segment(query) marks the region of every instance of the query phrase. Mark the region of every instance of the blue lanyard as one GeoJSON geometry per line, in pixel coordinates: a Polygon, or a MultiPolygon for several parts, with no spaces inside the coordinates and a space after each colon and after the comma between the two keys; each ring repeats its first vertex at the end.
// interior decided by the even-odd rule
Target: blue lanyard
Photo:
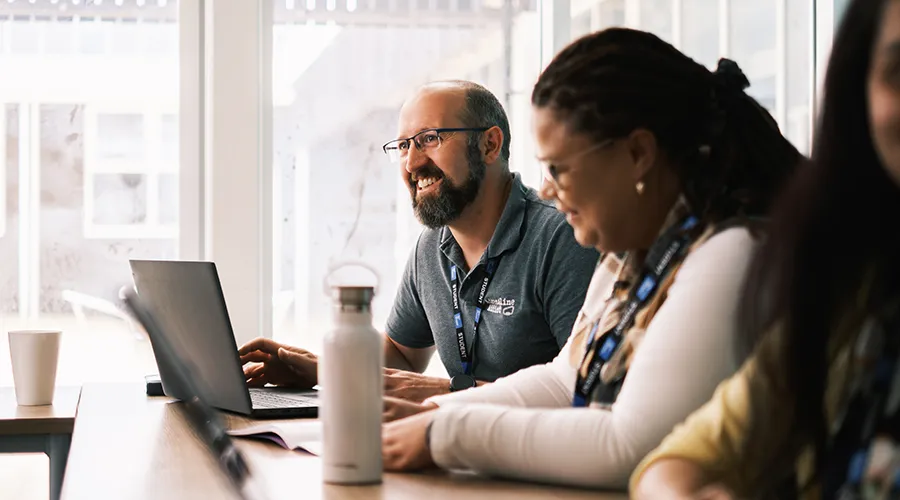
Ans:
{"type": "MultiPolygon", "coordinates": [[[[596,333],[599,327],[601,319],[596,321],[591,329],[586,347],[586,352],[591,352],[596,338],[596,333]]],[[[587,406],[587,398],[581,395],[577,389],[576,390],[573,399],[573,407],[583,407],[587,406]]],[[[578,366],[579,373],[576,384],[576,388],[581,385],[581,377],[580,373],[581,365],[578,366]]]]}
{"type": "MultiPolygon", "coordinates": [[[[693,240],[689,231],[699,222],[695,216],[688,216],[682,223],[671,229],[652,246],[644,263],[638,286],[632,286],[628,300],[624,306],[618,323],[595,341],[591,341],[586,349],[584,360],[590,359],[587,373],[583,376],[579,368],[573,399],[573,407],[587,407],[591,395],[598,386],[601,370],[621,345],[625,332],[633,325],[636,315],[646,304],[668,273],[681,258],[693,240]]],[[[600,401],[604,403],[612,403],[617,395],[618,386],[604,384],[603,390],[600,395],[600,401]]],[[[599,325],[599,321],[590,334],[592,340],[599,325]]]]}
{"type": "Polygon", "coordinates": [[[499,263],[500,257],[489,259],[485,266],[485,272],[475,309],[474,327],[471,350],[467,347],[466,343],[461,311],[459,303],[459,283],[458,270],[455,264],[450,264],[451,294],[453,306],[453,319],[457,337],[457,344],[463,370],[466,375],[471,375],[473,352],[484,307],[486,291],[493,277],[499,263]]]}
{"type": "Polygon", "coordinates": [[[885,438],[896,444],[900,431],[897,427],[898,417],[896,408],[888,408],[888,402],[900,388],[896,386],[900,348],[896,337],[900,330],[895,319],[887,324],[879,322],[878,331],[881,352],[871,367],[867,382],[863,382],[849,401],[837,431],[828,444],[823,489],[826,497],[838,496],[851,499],[871,497],[871,490],[880,491],[886,488],[890,493],[889,498],[895,498],[900,490],[900,478],[895,460],[898,452],[893,450],[893,459],[888,462],[889,469],[871,478],[867,472],[876,439],[885,438]]]}

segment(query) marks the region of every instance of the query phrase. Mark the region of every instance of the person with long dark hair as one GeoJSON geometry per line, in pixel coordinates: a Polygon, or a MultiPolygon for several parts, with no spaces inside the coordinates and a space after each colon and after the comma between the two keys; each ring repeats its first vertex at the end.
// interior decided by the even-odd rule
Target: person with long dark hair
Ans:
{"type": "Polygon", "coordinates": [[[813,147],[812,166],[797,176],[777,207],[770,235],[751,268],[742,317],[754,355],[734,377],[722,384],[710,402],[679,426],[644,462],[632,478],[633,491],[639,498],[900,498],[900,420],[900,372],[897,358],[900,351],[900,24],[900,0],[855,0],[847,11],[834,43],[826,76],[820,121],[813,147]]]}
{"type": "Polygon", "coordinates": [[[485,387],[429,399],[417,409],[423,413],[388,424],[384,429],[383,456],[387,469],[402,470],[437,465],[450,469],[465,469],[523,479],[592,487],[622,487],[638,462],[680,421],[710,398],[717,384],[738,369],[738,359],[723,352],[733,350],[736,313],[743,281],[757,238],[752,226],[767,215],[771,201],[804,159],[780,133],[774,120],[745,90],[749,83],[735,62],[723,59],[714,73],[652,34],[619,27],[582,37],[559,53],[541,75],[532,93],[537,149],[546,174],[541,194],[565,214],[580,244],[600,250],[605,255],[596,268],[582,309],[566,347],[551,363],[528,368],[485,387]]]}

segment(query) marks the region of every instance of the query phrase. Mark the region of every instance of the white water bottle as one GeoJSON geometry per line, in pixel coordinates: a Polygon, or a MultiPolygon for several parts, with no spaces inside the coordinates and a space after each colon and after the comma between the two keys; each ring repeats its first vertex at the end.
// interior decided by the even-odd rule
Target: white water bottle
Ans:
{"type": "Polygon", "coordinates": [[[335,287],[332,292],[333,304],[333,327],[324,337],[322,354],[320,358],[318,380],[321,387],[319,417],[323,424],[323,479],[325,483],[348,484],[380,483],[382,479],[381,433],[383,402],[383,339],[372,324],[371,302],[374,295],[373,287],[335,287]]]}

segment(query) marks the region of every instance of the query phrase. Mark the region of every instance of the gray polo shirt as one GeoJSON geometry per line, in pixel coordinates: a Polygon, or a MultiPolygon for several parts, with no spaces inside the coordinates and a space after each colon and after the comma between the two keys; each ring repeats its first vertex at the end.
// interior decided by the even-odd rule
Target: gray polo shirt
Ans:
{"type": "Polygon", "coordinates": [[[511,190],[497,227],[482,258],[473,270],[468,271],[462,251],[448,228],[427,229],[422,232],[408,261],[386,327],[387,334],[398,344],[411,348],[425,348],[435,345],[450,377],[463,372],[457,343],[451,292],[450,264],[456,264],[460,272],[460,304],[467,348],[472,351],[475,308],[488,259],[499,257],[499,263],[485,295],[485,308],[473,352],[474,378],[491,381],[532,365],[549,362],[556,356],[567,340],[583,300],[599,255],[596,250],[583,248],[575,241],[572,229],[551,203],[540,200],[534,190],[523,185],[519,174],[514,174],[511,190]]]}

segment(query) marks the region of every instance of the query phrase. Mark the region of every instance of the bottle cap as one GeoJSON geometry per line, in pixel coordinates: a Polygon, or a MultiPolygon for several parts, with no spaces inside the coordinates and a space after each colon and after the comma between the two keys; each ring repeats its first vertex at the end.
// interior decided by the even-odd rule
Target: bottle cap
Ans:
{"type": "Polygon", "coordinates": [[[374,287],[368,286],[341,286],[332,288],[332,298],[342,305],[349,306],[366,306],[370,305],[374,296],[374,287]]]}
{"type": "Polygon", "coordinates": [[[376,269],[368,263],[360,261],[344,261],[330,266],[323,277],[322,288],[324,294],[331,297],[336,301],[349,304],[369,304],[377,291],[380,281],[380,275],[376,269]],[[343,279],[337,279],[334,283],[331,279],[337,270],[352,267],[361,268],[370,272],[374,278],[375,284],[362,284],[372,281],[359,278],[357,273],[348,274],[344,273],[343,279]],[[346,294],[348,298],[346,302],[342,297],[346,294]],[[360,298],[352,298],[358,296],[360,298]]]}

